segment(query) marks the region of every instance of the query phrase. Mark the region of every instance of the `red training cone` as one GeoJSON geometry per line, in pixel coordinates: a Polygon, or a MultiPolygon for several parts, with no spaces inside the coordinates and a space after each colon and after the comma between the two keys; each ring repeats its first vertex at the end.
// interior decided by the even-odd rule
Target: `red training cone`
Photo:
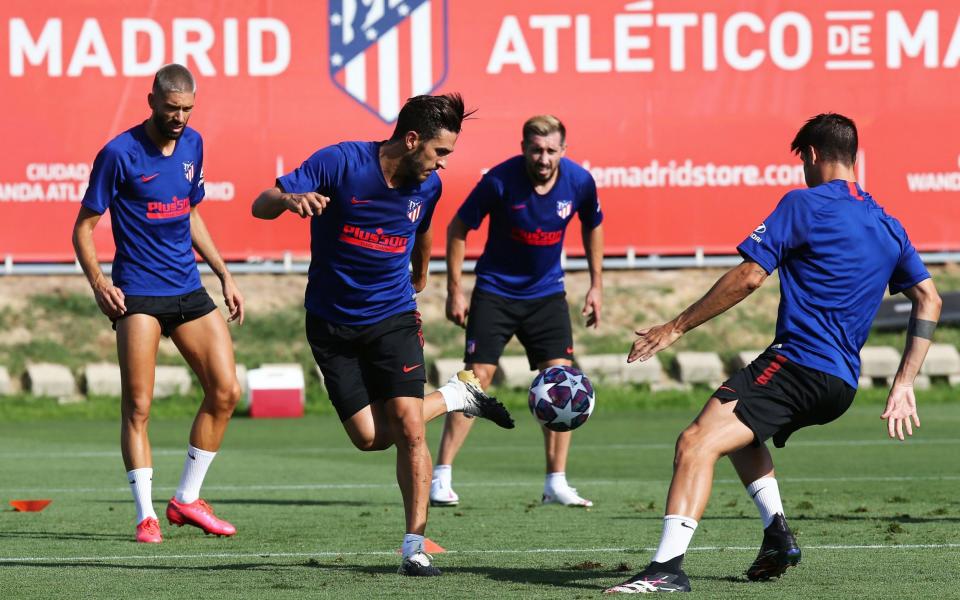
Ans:
{"type": "Polygon", "coordinates": [[[8,503],[18,512],[39,512],[46,508],[52,501],[51,499],[37,499],[33,500],[12,500],[8,503]]]}

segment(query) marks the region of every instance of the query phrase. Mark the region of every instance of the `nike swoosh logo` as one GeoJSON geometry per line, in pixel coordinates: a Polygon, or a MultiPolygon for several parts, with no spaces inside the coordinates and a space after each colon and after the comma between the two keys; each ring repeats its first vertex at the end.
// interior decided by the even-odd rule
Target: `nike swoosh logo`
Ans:
{"type": "Polygon", "coordinates": [[[521,210],[525,208],[526,208],[526,204],[521,204],[519,205],[514,205],[510,207],[514,210],[521,210]]]}
{"type": "Polygon", "coordinates": [[[404,364],[402,367],[402,369],[404,373],[408,373],[422,366],[422,363],[419,363],[412,366],[408,366],[404,364]]]}
{"type": "Polygon", "coordinates": [[[686,523],[681,521],[681,526],[691,529],[695,529],[695,528],[686,523]]]}
{"type": "Polygon", "coordinates": [[[196,460],[196,457],[193,455],[189,453],[188,452],[188,457],[192,460],[196,460]]]}
{"type": "Polygon", "coordinates": [[[157,177],[160,173],[156,173],[150,176],[144,175],[141,176],[141,181],[145,183],[150,181],[157,177]]]}
{"type": "Polygon", "coordinates": [[[351,203],[356,205],[357,204],[366,204],[371,202],[371,200],[359,200],[354,197],[352,198],[351,199],[351,203]]]}

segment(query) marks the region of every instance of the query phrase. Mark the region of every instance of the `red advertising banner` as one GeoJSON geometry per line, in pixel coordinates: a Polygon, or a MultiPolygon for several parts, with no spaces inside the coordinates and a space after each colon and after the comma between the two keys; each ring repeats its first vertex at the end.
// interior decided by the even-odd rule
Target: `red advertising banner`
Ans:
{"type": "MultiPolygon", "coordinates": [[[[466,123],[444,177],[444,196],[435,216],[435,254],[443,254],[444,226],[484,170],[519,152],[521,123],[534,114],[553,113],[568,125],[568,156],[586,166],[597,180],[604,212],[608,253],[727,253],[763,220],[786,190],[804,185],[799,161],[789,153],[789,141],[806,118],[827,110],[855,118],[862,134],[858,171],[862,185],[904,223],[917,246],[926,251],[960,250],[960,124],[955,107],[960,91],[960,7],[955,0],[787,0],[586,2],[569,0],[485,0],[333,0],[329,2],[197,2],[105,0],[38,1],[0,5],[0,121],[5,140],[0,169],[0,254],[18,261],[72,260],[71,230],[96,152],[111,138],[147,117],[146,97],[154,71],[167,62],[185,63],[199,79],[192,125],[204,136],[207,199],[201,211],[223,255],[234,260],[308,254],[308,224],[289,215],[271,223],[252,219],[249,206],[256,195],[319,148],[341,140],[387,139],[404,98],[421,93],[461,92],[478,117],[466,123]]],[[[96,230],[102,258],[113,254],[108,218],[96,230]]],[[[571,229],[567,252],[581,252],[579,236],[571,229]]],[[[469,237],[469,252],[479,253],[484,235],[469,237]]]]}

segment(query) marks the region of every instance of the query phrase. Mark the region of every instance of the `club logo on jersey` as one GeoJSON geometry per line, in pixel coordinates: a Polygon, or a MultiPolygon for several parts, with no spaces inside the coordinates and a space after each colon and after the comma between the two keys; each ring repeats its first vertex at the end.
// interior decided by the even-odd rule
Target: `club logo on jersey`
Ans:
{"type": "Polygon", "coordinates": [[[423,200],[410,200],[408,205],[407,216],[410,221],[415,223],[420,216],[423,204],[423,200]]]}
{"type": "Polygon", "coordinates": [[[194,161],[188,162],[183,162],[184,173],[185,177],[188,182],[193,183],[194,175],[194,161]]]}
{"type": "Polygon", "coordinates": [[[571,215],[572,209],[572,200],[563,200],[561,201],[557,201],[557,215],[562,219],[566,219],[571,215]]]}
{"type": "Polygon", "coordinates": [[[408,237],[385,234],[382,228],[378,228],[374,231],[366,230],[361,227],[350,224],[344,224],[338,240],[353,245],[385,253],[400,254],[406,251],[408,237]]]}
{"type": "Polygon", "coordinates": [[[328,11],[329,33],[329,73],[337,87],[388,124],[394,122],[405,99],[414,96],[432,93],[446,77],[447,56],[446,0],[330,0],[328,11]]]}

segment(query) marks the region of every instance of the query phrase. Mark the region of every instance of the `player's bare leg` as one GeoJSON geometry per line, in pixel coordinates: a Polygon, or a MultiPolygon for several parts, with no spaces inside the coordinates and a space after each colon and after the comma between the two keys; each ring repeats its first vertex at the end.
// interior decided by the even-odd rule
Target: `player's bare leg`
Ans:
{"type": "Polygon", "coordinates": [[[161,333],[160,324],[153,316],[134,314],[117,321],[117,345],[122,387],[121,406],[121,452],[137,510],[137,525],[136,538],[138,542],[157,543],[162,541],[158,520],[152,504],[152,457],[148,434],[149,413],[153,395],[156,355],[161,333]]]}
{"type": "Polygon", "coordinates": [[[394,443],[397,448],[397,479],[404,501],[406,516],[407,533],[422,535],[425,531],[431,466],[431,460],[425,438],[425,426],[421,407],[422,401],[418,398],[395,398],[385,402],[385,411],[394,443]]]}
{"type": "Polygon", "coordinates": [[[219,311],[213,311],[204,316],[181,325],[172,332],[171,338],[199,379],[204,392],[204,398],[193,423],[182,476],[175,496],[169,502],[166,514],[171,524],[196,526],[206,533],[224,536],[234,535],[237,529],[231,524],[215,516],[213,510],[200,496],[200,489],[209,467],[219,449],[228,424],[240,396],[240,389],[236,374],[232,340],[225,321],[219,311]]]}
{"type": "Polygon", "coordinates": [[[734,413],[735,401],[722,403],[716,398],[711,398],[693,423],[680,434],[676,446],[673,477],[668,494],[662,536],[657,550],[648,566],[635,576],[606,590],[607,593],[628,593],[666,591],[690,591],[689,581],[682,569],[683,559],[710,496],[715,465],[721,456],[730,454],[750,444],[755,435],[734,413]]]}
{"type": "Polygon", "coordinates": [[[196,374],[204,391],[204,398],[193,423],[189,441],[194,447],[211,452],[219,450],[228,424],[241,394],[240,386],[237,380],[232,339],[225,321],[220,311],[214,311],[198,319],[182,324],[173,331],[171,337],[185,359],[196,374]]]}
{"type": "MultiPolygon", "coordinates": [[[[475,420],[459,413],[448,413],[445,420],[435,468],[431,485],[431,506],[456,506],[459,502],[458,495],[452,490],[452,466],[456,456],[465,442],[475,420]]],[[[482,388],[487,390],[492,382],[497,369],[497,365],[481,363],[477,364],[467,364],[465,368],[473,371],[479,380],[482,388]]]]}
{"type": "Polygon", "coordinates": [[[748,493],[758,509],[764,531],[764,535],[758,556],[745,572],[750,580],[765,580],[781,576],[787,568],[798,564],[801,559],[801,551],[787,523],[770,453],[765,445],[757,446],[749,445],[728,455],[748,493]]]}

